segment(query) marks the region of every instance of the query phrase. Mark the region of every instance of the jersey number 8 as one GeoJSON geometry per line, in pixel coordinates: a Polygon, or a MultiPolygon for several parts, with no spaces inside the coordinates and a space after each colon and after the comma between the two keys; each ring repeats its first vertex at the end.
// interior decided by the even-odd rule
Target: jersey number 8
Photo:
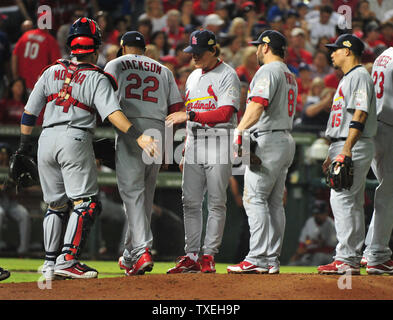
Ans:
{"type": "Polygon", "coordinates": [[[153,76],[149,76],[143,79],[143,84],[151,84],[144,88],[142,92],[142,97],[140,94],[131,92],[132,89],[139,89],[142,85],[142,81],[141,77],[137,74],[131,73],[127,78],[128,81],[132,81],[134,82],[126,86],[125,91],[125,98],[130,99],[134,99],[146,101],[154,103],[158,103],[158,99],[149,95],[152,92],[156,92],[159,86],[159,82],[157,78],[153,76]]]}
{"type": "Polygon", "coordinates": [[[295,94],[293,89],[290,89],[288,92],[288,114],[290,118],[292,116],[294,112],[295,98],[295,94]]]}

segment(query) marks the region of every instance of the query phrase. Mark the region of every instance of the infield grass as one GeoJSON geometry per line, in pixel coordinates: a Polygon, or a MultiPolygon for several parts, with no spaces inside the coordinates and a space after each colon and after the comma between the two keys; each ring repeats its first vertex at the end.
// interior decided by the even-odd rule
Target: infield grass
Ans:
{"type": "MultiPolygon", "coordinates": [[[[12,276],[6,280],[0,282],[0,284],[7,283],[30,282],[34,282],[39,280],[41,275],[38,271],[44,260],[36,259],[1,258],[0,259],[0,266],[10,271],[12,276]]],[[[117,261],[96,261],[91,260],[87,261],[82,261],[91,267],[97,269],[99,272],[99,278],[117,277],[125,275],[123,271],[118,268],[117,261]]],[[[282,273],[304,273],[313,274],[317,273],[316,267],[290,266],[281,266],[280,271],[282,273]]],[[[165,274],[168,269],[174,266],[174,262],[155,262],[153,271],[148,274],[165,274]]],[[[227,263],[217,263],[216,266],[217,273],[225,274],[226,272],[227,263]]],[[[361,269],[361,273],[365,275],[365,269],[361,269]]]]}

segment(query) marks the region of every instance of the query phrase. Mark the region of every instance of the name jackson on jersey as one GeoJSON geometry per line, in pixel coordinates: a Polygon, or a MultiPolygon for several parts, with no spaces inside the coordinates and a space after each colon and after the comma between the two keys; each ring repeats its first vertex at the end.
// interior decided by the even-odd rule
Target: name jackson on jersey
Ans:
{"type": "Polygon", "coordinates": [[[154,73],[161,74],[162,68],[160,65],[147,61],[142,61],[132,60],[134,59],[128,60],[129,59],[121,61],[122,68],[121,71],[124,71],[129,69],[145,71],[149,71],[154,73]]]}

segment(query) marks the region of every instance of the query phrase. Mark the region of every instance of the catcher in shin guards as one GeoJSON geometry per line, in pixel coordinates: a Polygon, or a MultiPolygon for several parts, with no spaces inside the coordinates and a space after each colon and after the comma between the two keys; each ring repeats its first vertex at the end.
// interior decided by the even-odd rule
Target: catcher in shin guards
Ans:
{"type": "Polygon", "coordinates": [[[107,119],[132,141],[136,141],[135,146],[150,155],[159,155],[157,145],[151,137],[141,134],[125,116],[120,107],[115,92],[117,85],[117,80],[95,65],[98,58],[97,51],[101,43],[101,33],[97,23],[93,20],[84,17],[75,21],[71,27],[67,42],[74,60],[61,59],[44,69],[30,96],[21,119],[21,139],[18,154],[25,154],[32,149],[31,134],[38,116],[45,105],[43,129],[38,141],[37,157],[39,178],[45,202],[49,205],[43,224],[44,232],[45,262],[42,270],[46,279],[63,278],[94,278],[98,275],[97,271],[79,262],[79,258],[82,252],[91,227],[102,208],[98,198],[97,171],[92,143],[97,111],[103,120],[107,119]],[[65,236],[61,236],[65,228],[65,236]]]}
{"type": "Polygon", "coordinates": [[[334,44],[325,45],[332,50],[331,54],[333,66],[342,70],[344,75],[338,86],[333,98],[331,111],[326,130],[326,136],[331,142],[328,152],[328,156],[323,165],[323,169],[327,177],[327,183],[331,187],[330,202],[334,217],[338,243],[336,247],[336,254],[332,263],[318,267],[318,273],[323,274],[343,274],[347,272],[354,274],[360,274],[360,264],[365,235],[365,223],[363,206],[364,202],[364,193],[367,175],[369,171],[374,152],[373,137],[376,133],[377,126],[376,115],[376,98],[373,80],[368,72],[360,63],[364,45],[360,39],[351,34],[342,34],[334,44]]]}

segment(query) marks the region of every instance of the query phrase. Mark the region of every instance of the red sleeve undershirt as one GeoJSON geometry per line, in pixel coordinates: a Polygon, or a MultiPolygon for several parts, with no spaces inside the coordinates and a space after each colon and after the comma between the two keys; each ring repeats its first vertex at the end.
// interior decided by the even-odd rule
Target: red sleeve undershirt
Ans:
{"type": "Polygon", "coordinates": [[[251,101],[261,104],[264,108],[266,110],[268,106],[269,102],[269,100],[258,96],[253,96],[251,99],[251,101]]]}
{"type": "Polygon", "coordinates": [[[169,114],[176,112],[181,111],[181,110],[184,106],[184,103],[182,102],[180,102],[169,106],[168,109],[169,114]]]}
{"type": "Polygon", "coordinates": [[[224,123],[229,122],[232,116],[235,109],[233,106],[227,105],[226,106],[222,106],[218,109],[204,112],[195,112],[195,117],[193,121],[196,122],[203,124],[203,125],[206,124],[210,126],[213,126],[218,123],[224,123]]]}

